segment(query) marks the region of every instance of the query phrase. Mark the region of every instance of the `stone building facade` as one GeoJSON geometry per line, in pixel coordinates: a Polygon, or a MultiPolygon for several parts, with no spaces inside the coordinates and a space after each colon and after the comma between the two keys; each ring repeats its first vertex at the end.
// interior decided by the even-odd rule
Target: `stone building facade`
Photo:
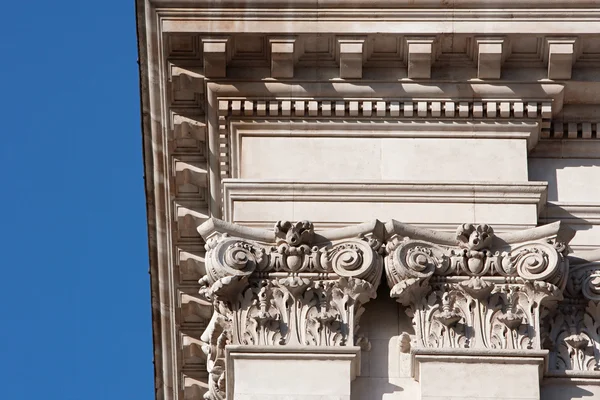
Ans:
{"type": "Polygon", "coordinates": [[[600,0],[449,1],[433,0],[137,0],[143,136],[151,268],[156,400],[288,399],[303,400],[600,399],[600,0]]]}

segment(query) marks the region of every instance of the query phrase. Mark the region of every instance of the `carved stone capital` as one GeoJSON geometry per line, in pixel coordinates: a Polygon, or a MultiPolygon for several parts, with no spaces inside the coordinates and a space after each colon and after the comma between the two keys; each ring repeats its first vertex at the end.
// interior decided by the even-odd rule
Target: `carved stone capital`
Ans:
{"type": "Polygon", "coordinates": [[[600,262],[592,262],[572,266],[570,272],[565,293],[569,298],[578,298],[583,296],[586,300],[595,301],[600,301],[600,262]]]}
{"type": "Polygon", "coordinates": [[[453,234],[417,228],[392,221],[388,225],[387,254],[385,258],[385,270],[391,290],[391,296],[406,307],[415,327],[415,334],[412,344],[417,348],[456,348],[522,350],[541,350],[540,321],[547,309],[562,299],[568,276],[568,261],[565,255],[566,245],[573,235],[559,224],[555,224],[516,233],[496,235],[492,227],[486,225],[462,224],[453,234]]]}
{"type": "Polygon", "coordinates": [[[204,286],[199,292],[214,305],[214,314],[202,338],[208,361],[210,388],[206,395],[208,399],[224,399],[225,372],[222,367],[225,345],[276,346],[368,346],[368,342],[357,333],[359,320],[365,303],[375,297],[383,267],[382,253],[383,225],[377,221],[352,227],[317,233],[310,221],[290,222],[277,222],[273,231],[269,231],[243,227],[212,219],[197,228],[206,241],[206,274],[199,282],[204,286]]]}
{"type": "Polygon", "coordinates": [[[577,301],[560,303],[558,312],[547,319],[543,335],[543,345],[550,350],[549,369],[553,372],[570,370],[584,372],[600,370],[600,302],[596,301],[583,302],[577,301]]]}

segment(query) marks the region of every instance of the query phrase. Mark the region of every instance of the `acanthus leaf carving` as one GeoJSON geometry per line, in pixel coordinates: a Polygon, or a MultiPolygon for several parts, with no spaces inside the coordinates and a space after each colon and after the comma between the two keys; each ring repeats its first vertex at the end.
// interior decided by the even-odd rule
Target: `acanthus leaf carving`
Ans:
{"type": "Polygon", "coordinates": [[[257,235],[262,240],[253,240],[235,236],[237,228],[232,225],[229,232],[214,232],[208,238],[206,246],[206,274],[201,280],[201,294],[214,305],[214,313],[203,339],[209,373],[209,390],[206,395],[211,400],[223,399],[225,374],[224,367],[225,344],[267,346],[361,346],[364,350],[370,347],[368,339],[357,333],[364,304],[374,297],[381,278],[383,263],[381,253],[382,241],[371,234],[342,236],[334,241],[325,240],[320,236],[321,242],[315,242],[314,225],[306,220],[297,223],[277,222],[272,236],[264,233],[257,235]],[[273,237],[269,242],[262,241],[264,237],[273,237]]]}
{"type": "Polygon", "coordinates": [[[588,303],[574,302],[565,302],[559,306],[559,312],[547,320],[547,329],[545,333],[547,337],[546,347],[550,349],[549,369],[553,371],[563,371],[567,370],[578,371],[600,371],[600,302],[590,301],[588,303]]]}
{"type": "Polygon", "coordinates": [[[557,245],[550,239],[540,238],[536,240],[509,244],[495,236],[493,229],[487,225],[463,224],[456,231],[454,246],[448,237],[401,227],[402,231],[416,233],[418,240],[401,235],[392,236],[387,245],[388,254],[385,260],[386,272],[391,289],[391,296],[407,307],[406,311],[412,319],[415,330],[414,347],[493,349],[541,349],[541,320],[562,297],[562,290],[566,282],[568,265],[563,253],[567,247],[557,245]],[[430,236],[431,241],[421,239],[430,236]]]}

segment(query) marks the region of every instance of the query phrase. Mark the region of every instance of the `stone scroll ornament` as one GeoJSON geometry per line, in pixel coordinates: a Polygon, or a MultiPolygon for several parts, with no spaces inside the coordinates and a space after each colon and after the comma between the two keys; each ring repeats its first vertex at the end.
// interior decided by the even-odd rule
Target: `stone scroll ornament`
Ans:
{"type": "Polygon", "coordinates": [[[565,293],[565,300],[560,303],[558,312],[548,318],[543,335],[546,347],[551,350],[549,361],[549,369],[554,372],[569,371],[600,371],[600,262],[596,261],[588,262],[574,258],[578,262],[571,265],[565,293]]]}
{"type": "Polygon", "coordinates": [[[562,227],[554,225],[497,237],[490,225],[466,224],[459,226],[454,235],[426,230],[395,223],[388,241],[385,268],[392,295],[404,306],[414,325],[414,337],[404,333],[401,342],[403,351],[410,351],[411,347],[424,348],[508,349],[513,350],[541,349],[540,321],[560,299],[567,282],[568,262],[565,256],[566,243],[558,232],[562,227]]]}
{"type": "MultiPolygon", "coordinates": [[[[209,376],[209,389],[204,398],[213,400],[225,398],[225,346],[229,344],[267,346],[368,346],[368,341],[358,333],[358,324],[365,303],[374,297],[382,274],[383,262],[380,253],[383,249],[381,240],[368,233],[346,237],[334,234],[337,238],[333,241],[324,235],[317,235],[311,222],[278,222],[271,233],[217,221],[221,228],[217,230],[199,229],[207,237],[206,274],[200,281],[202,288],[200,293],[213,304],[213,315],[201,339],[206,356],[209,376]]],[[[210,224],[215,225],[216,221],[210,220],[210,224]]]]}

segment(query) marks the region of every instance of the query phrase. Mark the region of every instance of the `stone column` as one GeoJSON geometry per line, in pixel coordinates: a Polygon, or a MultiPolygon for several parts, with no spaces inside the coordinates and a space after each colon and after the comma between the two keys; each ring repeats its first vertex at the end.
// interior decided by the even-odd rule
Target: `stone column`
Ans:
{"type": "Polygon", "coordinates": [[[540,400],[540,383],[547,366],[548,351],[543,349],[540,320],[553,309],[561,298],[567,282],[568,266],[565,249],[574,233],[557,223],[503,235],[495,235],[492,227],[486,225],[464,224],[453,234],[420,229],[393,221],[388,224],[387,256],[384,263],[392,297],[406,307],[406,312],[413,320],[414,332],[403,334],[402,351],[411,352],[413,376],[421,385],[421,398],[425,400],[465,398],[530,399],[540,400]]]}
{"type": "Polygon", "coordinates": [[[382,252],[383,226],[379,221],[315,234],[312,222],[304,221],[296,223],[278,222],[273,231],[248,228],[212,219],[200,226],[199,231],[206,241],[206,275],[201,281],[204,287],[200,292],[214,305],[214,312],[206,330],[201,338],[209,372],[209,389],[204,397],[211,400],[232,399],[350,399],[350,383],[359,372],[361,347],[369,344],[358,332],[358,322],[365,303],[375,296],[383,268],[382,252]]]}

